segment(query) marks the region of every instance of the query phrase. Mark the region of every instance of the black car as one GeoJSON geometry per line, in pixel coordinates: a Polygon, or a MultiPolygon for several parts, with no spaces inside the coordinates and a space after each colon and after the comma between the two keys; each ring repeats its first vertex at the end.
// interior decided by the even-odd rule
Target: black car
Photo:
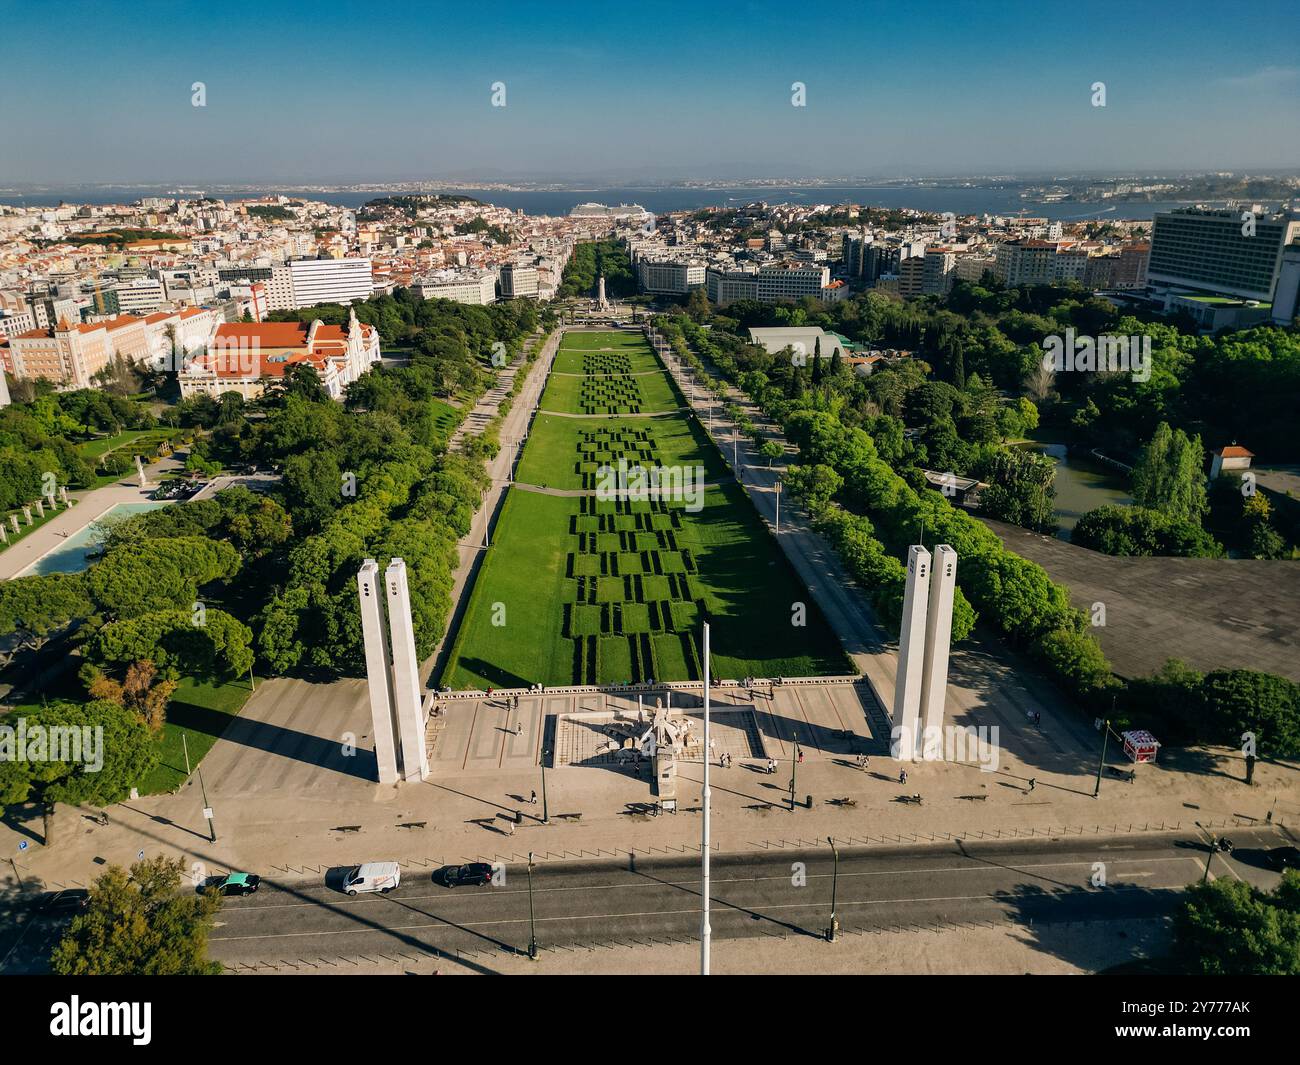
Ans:
{"type": "Polygon", "coordinates": [[[474,886],[483,886],[491,884],[494,871],[491,864],[478,862],[457,866],[448,866],[438,872],[437,877],[446,887],[453,887],[469,885],[474,886]]]}
{"type": "Polygon", "coordinates": [[[222,896],[242,896],[256,892],[260,885],[260,875],[241,872],[233,872],[213,885],[222,896]]]}
{"type": "Polygon", "coordinates": [[[87,889],[75,888],[45,893],[36,901],[40,914],[51,916],[74,915],[83,911],[89,906],[90,894],[87,889]]]}
{"type": "Polygon", "coordinates": [[[1293,846],[1281,846],[1268,851],[1267,855],[1270,865],[1279,872],[1288,869],[1300,869],[1300,848],[1293,846]]]}

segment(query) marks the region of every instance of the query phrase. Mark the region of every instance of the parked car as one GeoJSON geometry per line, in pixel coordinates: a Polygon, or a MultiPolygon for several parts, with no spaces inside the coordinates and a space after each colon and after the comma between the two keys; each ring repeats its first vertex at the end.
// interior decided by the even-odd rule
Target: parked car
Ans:
{"type": "Polygon", "coordinates": [[[1300,848],[1288,845],[1274,848],[1267,852],[1269,863],[1272,867],[1280,872],[1289,869],[1300,869],[1300,848]]]}
{"type": "Polygon", "coordinates": [[[459,886],[483,886],[491,884],[494,872],[492,865],[480,862],[444,867],[434,874],[435,879],[447,887],[452,888],[459,886]]]}
{"type": "Polygon", "coordinates": [[[73,888],[44,893],[36,901],[36,906],[42,915],[51,916],[74,915],[83,911],[88,907],[90,899],[89,889],[73,888]]]}
{"type": "Polygon", "coordinates": [[[372,862],[353,867],[345,873],[342,887],[348,896],[353,896],[365,892],[380,892],[387,893],[400,885],[400,868],[396,862],[372,862]]]}
{"type": "Polygon", "coordinates": [[[232,872],[212,886],[223,896],[241,896],[251,894],[257,891],[260,885],[260,875],[242,872],[232,872]]]}

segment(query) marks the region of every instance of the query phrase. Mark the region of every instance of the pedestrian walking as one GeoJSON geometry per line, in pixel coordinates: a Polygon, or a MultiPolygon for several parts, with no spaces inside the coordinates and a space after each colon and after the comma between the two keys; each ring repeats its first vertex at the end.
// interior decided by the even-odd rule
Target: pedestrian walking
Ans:
{"type": "Polygon", "coordinates": [[[1036,783],[1035,778],[1030,778],[1028,782],[1028,791],[1031,792],[1035,789],[1036,783]]]}
{"type": "Polygon", "coordinates": [[[905,785],[907,780],[907,775],[906,770],[900,770],[899,779],[900,785],[905,785]]]}
{"type": "Polygon", "coordinates": [[[513,837],[515,830],[515,823],[512,819],[511,821],[507,821],[508,829],[508,834],[513,837]]]}
{"type": "Polygon", "coordinates": [[[530,804],[535,806],[537,803],[537,792],[532,789],[530,797],[530,804]]]}

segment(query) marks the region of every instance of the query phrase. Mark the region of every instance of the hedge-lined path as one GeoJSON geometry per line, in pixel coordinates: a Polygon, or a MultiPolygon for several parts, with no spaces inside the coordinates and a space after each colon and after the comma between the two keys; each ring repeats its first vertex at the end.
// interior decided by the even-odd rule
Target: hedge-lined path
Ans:
{"type": "MultiPolygon", "coordinates": [[[[1101,742],[1054,685],[981,626],[969,639],[952,650],[948,690],[947,724],[997,727],[1004,762],[1022,766],[1029,772],[1046,769],[1083,774],[1094,772],[1101,742]],[[1034,712],[1041,714],[1041,726],[1034,726],[1029,719],[1034,712]]],[[[781,501],[780,545],[836,632],[855,665],[870,682],[882,707],[892,708],[896,681],[897,642],[882,630],[872,608],[831,545],[813,529],[803,510],[787,492],[781,501]]],[[[727,405],[735,403],[755,422],[769,422],[749,397],[726,382],[723,396],[712,399],[713,428],[709,430],[710,391],[692,382],[693,373],[660,337],[657,350],[726,460],[733,454],[734,441],[739,437],[740,479],[762,518],[774,528],[778,483],[798,452],[773,426],[767,435],[786,446],[787,454],[768,467],[767,460],[756,455],[752,442],[739,431],[726,412],[727,405]]]]}

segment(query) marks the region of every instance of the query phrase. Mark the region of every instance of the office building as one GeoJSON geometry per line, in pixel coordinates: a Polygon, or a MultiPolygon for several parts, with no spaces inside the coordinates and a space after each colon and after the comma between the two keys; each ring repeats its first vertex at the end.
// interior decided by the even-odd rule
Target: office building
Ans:
{"type": "Polygon", "coordinates": [[[486,305],[496,301],[496,276],[490,271],[485,270],[477,274],[445,271],[420,279],[411,287],[423,299],[445,299],[472,305],[486,305]]]}
{"type": "Polygon", "coordinates": [[[693,289],[705,286],[707,269],[703,263],[642,258],[637,264],[638,284],[640,291],[651,294],[686,295],[693,289]]]}
{"type": "Polygon", "coordinates": [[[1273,298],[1271,316],[1273,322],[1277,324],[1288,325],[1300,316],[1300,244],[1289,244],[1283,252],[1279,275],[1273,298]]]}
{"type": "Polygon", "coordinates": [[[1271,303],[1282,263],[1283,248],[1300,237],[1300,220],[1288,214],[1268,215],[1260,211],[1244,212],[1240,209],[1211,210],[1195,208],[1155,214],[1147,276],[1149,284],[1158,289],[1178,288],[1271,303]]]}
{"type": "MultiPolygon", "coordinates": [[[[372,262],[370,258],[327,258],[323,259],[291,259],[286,264],[292,289],[293,309],[312,306],[322,303],[348,304],[369,299],[373,292],[372,262]]],[[[276,281],[273,270],[272,287],[276,281]]]]}
{"type": "Polygon", "coordinates": [[[507,264],[502,266],[500,276],[501,294],[503,299],[513,299],[520,298],[535,299],[539,298],[539,277],[537,267],[520,264],[507,264]]]}

